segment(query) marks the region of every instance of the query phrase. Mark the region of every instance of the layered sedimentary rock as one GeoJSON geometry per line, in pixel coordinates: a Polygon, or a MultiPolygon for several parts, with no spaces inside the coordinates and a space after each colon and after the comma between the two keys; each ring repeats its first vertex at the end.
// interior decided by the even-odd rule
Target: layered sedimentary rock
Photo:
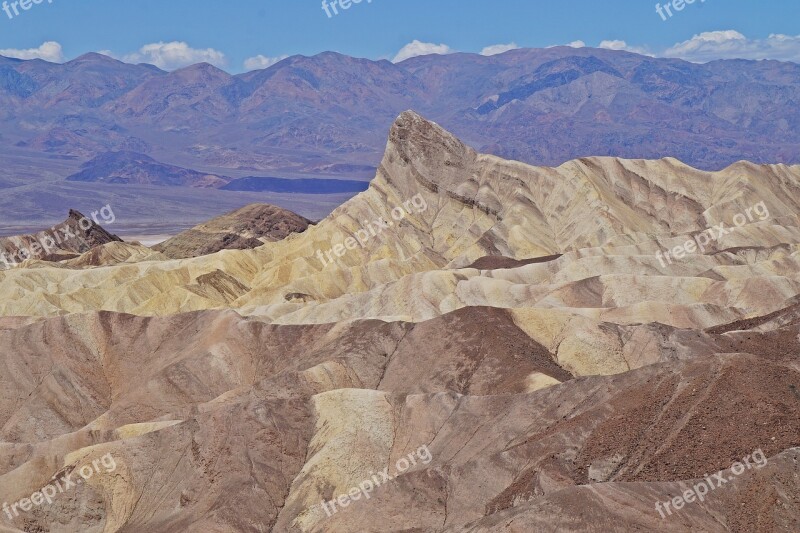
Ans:
{"type": "MultiPolygon", "coordinates": [[[[622,315],[632,306],[645,315],[700,316],[708,327],[753,312],[771,312],[797,293],[798,194],[800,166],[738,164],[718,173],[699,172],[675,160],[645,161],[593,158],[570,162],[556,168],[533,167],[476,153],[444,130],[412,113],[404,113],[393,126],[384,160],[369,190],[348,201],[315,227],[251,251],[229,251],[180,262],[147,261],[113,273],[113,287],[106,272],[49,272],[55,282],[80,285],[83,290],[2,301],[3,314],[50,314],[104,309],[152,316],[225,306],[287,322],[334,321],[344,318],[398,317],[409,320],[421,320],[466,305],[569,307],[622,315]],[[196,285],[199,277],[219,270],[237,278],[247,289],[224,300],[201,297],[187,288],[196,285]],[[722,223],[730,231],[735,216],[748,213],[746,224],[708,243],[703,253],[690,253],[681,259],[657,256],[722,223]],[[464,268],[487,255],[522,260],[564,253],[559,260],[499,272],[464,268]],[[287,304],[287,294],[308,294],[305,305],[287,304]],[[361,235],[355,246],[344,248],[348,238],[361,235]],[[354,298],[368,300],[355,306],[345,301],[354,298]],[[420,297],[407,298],[410,289],[420,297]]],[[[21,269],[0,279],[0,293],[38,294],[41,283],[21,269]]]]}
{"type": "Polygon", "coordinates": [[[45,261],[58,261],[73,258],[94,248],[112,242],[121,242],[120,238],[106,231],[98,222],[95,214],[94,218],[87,217],[75,210],[70,210],[68,217],[65,221],[50,228],[34,234],[23,235],[0,238],[0,269],[9,268],[30,259],[45,261]]]}
{"type": "Polygon", "coordinates": [[[798,521],[797,440],[800,430],[798,321],[770,331],[709,334],[686,361],[670,360],[616,376],[575,379],[554,364],[548,351],[518,330],[506,311],[474,307],[419,324],[358,321],[347,324],[295,326],[272,325],[228,311],[207,311],[152,319],[104,312],[60,317],[0,329],[0,345],[19,347],[3,354],[0,500],[14,502],[48,485],[53,475],[71,471],[109,453],[114,457],[116,470],[102,472],[75,491],[59,495],[57,503],[13,517],[19,530],[84,531],[244,531],[248,530],[311,531],[524,531],[538,524],[557,523],[566,528],[580,528],[742,531],[754,524],[790,532],[798,521]],[[768,465],[753,467],[699,504],[662,519],[654,505],[759,449],[768,465]],[[431,455],[361,500],[328,515],[320,506],[391,465],[424,445],[431,455]],[[551,378],[545,389],[529,386],[542,374],[551,378]]]}
{"type": "Polygon", "coordinates": [[[136,531],[415,532],[575,530],[630,531],[796,531],[800,526],[800,283],[798,266],[800,167],[739,164],[717,173],[699,172],[674,160],[642,161],[590,158],[553,168],[533,167],[478,154],[439,127],[407,112],[394,125],[383,162],[370,188],[309,229],[250,250],[225,250],[198,258],[174,259],[137,245],[111,242],[58,265],[32,260],[0,275],[0,500],[13,503],[96,460],[112,456],[116,464],[47,504],[1,516],[8,531],[136,531]],[[673,503],[715,473],[725,479],[699,500],[673,503]]]}
{"type": "Polygon", "coordinates": [[[217,252],[224,249],[247,249],[256,248],[267,242],[274,242],[283,239],[293,233],[301,233],[307,229],[311,221],[290,211],[267,204],[252,204],[189,229],[170,239],[153,247],[156,250],[173,259],[196,257],[217,252]]]}

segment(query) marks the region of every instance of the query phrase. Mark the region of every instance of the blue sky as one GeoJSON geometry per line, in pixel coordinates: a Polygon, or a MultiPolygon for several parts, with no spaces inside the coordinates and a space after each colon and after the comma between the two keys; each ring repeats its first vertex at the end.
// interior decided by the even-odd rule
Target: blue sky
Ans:
{"type": "Polygon", "coordinates": [[[204,0],[45,0],[26,11],[10,7],[13,19],[0,10],[0,54],[63,61],[91,51],[101,51],[130,62],[148,61],[169,69],[205,59],[233,73],[267,65],[279,57],[296,54],[312,55],[329,49],[357,57],[396,59],[419,53],[456,51],[479,52],[493,45],[537,47],[571,43],[620,48],[703,61],[720,57],[769,58],[800,61],[800,2],[796,0],[698,0],[663,20],[650,0],[390,0],[365,0],[328,18],[320,0],[236,0],[227,2],[204,0]],[[397,57],[404,46],[419,41],[397,57]]]}

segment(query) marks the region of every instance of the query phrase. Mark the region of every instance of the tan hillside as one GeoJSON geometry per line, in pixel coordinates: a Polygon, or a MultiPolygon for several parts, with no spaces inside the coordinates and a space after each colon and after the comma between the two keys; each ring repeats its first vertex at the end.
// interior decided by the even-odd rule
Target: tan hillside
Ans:
{"type": "Polygon", "coordinates": [[[717,173],[700,172],[675,160],[645,161],[593,158],[570,162],[556,168],[538,168],[475,153],[442,129],[412,113],[404,113],[393,126],[384,160],[369,190],[352,199],[305,233],[249,251],[229,251],[182,261],[146,261],[105,269],[76,272],[60,269],[47,272],[47,279],[64,289],[44,298],[42,270],[16,269],[0,277],[0,294],[12,295],[0,303],[4,315],[46,315],[104,309],[150,316],[227,306],[287,323],[338,321],[344,318],[394,317],[420,321],[469,304],[508,307],[570,307],[577,312],[624,323],[655,319],[678,325],[699,320],[706,326],[777,309],[785,300],[797,294],[798,194],[800,167],[736,165],[717,173]],[[733,217],[750,209],[752,221],[708,245],[706,252],[661,265],[654,253],[687,241],[690,235],[723,222],[731,227],[733,217]],[[497,272],[462,269],[487,255],[524,259],[565,253],[559,260],[497,272]],[[332,262],[324,254],[379,218],[392,225],[332,262]],[[237,279],[236,289],[219,291],[216,286],[225,275],[237,279]],[[762,202],[770,216],[763,221],[751,208],[762,202]],[[400,222],[392,219],[392,208],[409,206],[400,222]],[[305,294],[301,303],[286,296],[305,294]]]}

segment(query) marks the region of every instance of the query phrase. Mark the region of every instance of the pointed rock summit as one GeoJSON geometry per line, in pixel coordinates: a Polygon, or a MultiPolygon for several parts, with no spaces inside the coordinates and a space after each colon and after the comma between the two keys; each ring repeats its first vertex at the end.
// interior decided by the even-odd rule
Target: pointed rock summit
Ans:
{"type": "Polygon", "coordinates": [[[409,172],[416,182],[429,190],[436,192],[441,188],[454,191],[473,167],[478,153],[463,143],[452,134],[434,122],[427,120],[413,111],[406,111],[400,115],[392,125],[382,165],[390,174],[409,172]]]}
{"type": "Polygon", "coordinates": [[[120,238],[104,229],[98,222],[76,210],[71,209],[65,221],[50,228],[37,233],[0,238],[0,270],[14,266],[28,259],[35,259],[47,261],[60,261],[73,258],[100,246],[113,242],[123,242],[120,238]]]}

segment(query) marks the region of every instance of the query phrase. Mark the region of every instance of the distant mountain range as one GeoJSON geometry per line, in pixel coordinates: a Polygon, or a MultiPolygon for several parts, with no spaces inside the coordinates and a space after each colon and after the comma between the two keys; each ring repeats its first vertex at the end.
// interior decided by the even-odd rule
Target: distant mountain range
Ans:
{"type": "Polygon", "coordinates": [[[758,163],[798,163],[800,154],[800,65],[773,61],[726,60],[700,64],[599,49],[558,47],[546,49],[521,49],[490,57],[464,53],[418,57],[399,63],[354,58],[330,52],[311,57],[293,56],[268,68],[234,76],[205,63],[167,73],[151,65],[130,65],[93,52],[63,64],[0,58],[0,133],[6,149],[65,157],[82,162],[108,151],[130,151],[147,154],[160,162],[194,168],[239,171],[269,171],[286,177],[340,175],[362,179],[371,178],[384,147],[385,135],[394,119],[404,110],[413,109],[444,125],[481,151],[540,165],[556,165],[577,157],[610,155],[631,158],[674,157],[699,168],[718,169],[743,158],[758,163]]]}
{"type": "Polygon", "coordinates": [[[120,227],[153,225],[153,217],[183,229],[251,202],[267,202],[318,220],[375,176],[390,126],[400,113],[411,108],[442,125],[479,151],[545,167],[588,155],[654,159],[670,156],[702,169],[716,170],[742,159],[758,163],[800,163],[800,65],[773,61],[716,61],[704,65],[601,49],[557,47],[548,49],[521,49],[490,57],[464,53],[416,57],[397,64],[354,58],[335,53],[290,57],[268,68],[234,76],[205,63],[167,73],[151,65],[130,65],[99,54],[88,54],[63,64],[0,58],[0,232],[10,233],[59,221],[50,215],[72,208],[95,210],[98,196],[120,208],[120,227]],[[319,178],[336,178],[342,182],[320,182],[319,178]]]}
{"type": "Polygon", "coordinates": [[[254,177],[236,178],[199,172],[173,165],[163,164],[144,154],[123,151],[104,153],[83,164],[80,171],[67,177],[66,181],[115,184],[127,184],[165,186],[179,186],[216,189],[231,191],[288,193],[293,194],[331,194],[360,192],[366,190],[368,183],[363,181],[336,179],[291,179],[268,177],[254,177]]]}

